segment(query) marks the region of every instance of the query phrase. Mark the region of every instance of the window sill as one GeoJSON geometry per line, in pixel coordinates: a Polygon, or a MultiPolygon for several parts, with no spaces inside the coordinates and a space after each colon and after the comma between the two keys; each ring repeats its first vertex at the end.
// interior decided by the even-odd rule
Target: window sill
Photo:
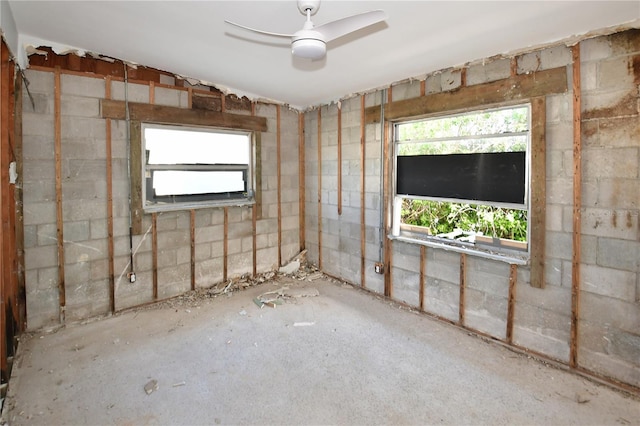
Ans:
{"type": "Polygon", "coordinates": [[[480,247],[471,243],[455,242],[429,236],[413,232],[409,232],[403,231],[399,236],[388,235],[389,239],[405,242],[411,244],[416,244],[428,247],[443,249],[443,250],[467,254],[474,256],[503,262],[518,265],[529,265],[529,252],[519,252],[515,250],[494,251],[480,247]]]}
{"type": "Polygon", "coordinates": [[[229,199],[231,200],[220,201],[218,200],[214,202],[206,203],[201,202],[195,203],[182,203],[145,206],[143,209],[144,213],[156,213],[170,211],[184,211],[208,208],[239,207],[251,206],[256,204],[255,199],[229,199]]]}

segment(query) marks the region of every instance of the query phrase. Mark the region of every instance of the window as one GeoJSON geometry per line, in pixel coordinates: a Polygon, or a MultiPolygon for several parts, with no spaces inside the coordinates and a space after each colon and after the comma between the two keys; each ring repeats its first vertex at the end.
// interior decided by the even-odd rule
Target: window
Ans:
{"type": "Polygon", "coordinates": [[[392,232],[394,236],[482,251],[501,252],[527,250],[528,231],[530,126],[530,105],[515,106],[395,123],[394,129],[395,177],[395,196],[392,232]]]}
{"type": "Polygon", "coordinates": [[[171,210],[209,206],[246,204],[253,201],[252,159],[253,155],[251,132],[216,130],[205,128],[174,126],[143,123],[142,127],[143,177],[142,193],[145,211],[171,210]]]}

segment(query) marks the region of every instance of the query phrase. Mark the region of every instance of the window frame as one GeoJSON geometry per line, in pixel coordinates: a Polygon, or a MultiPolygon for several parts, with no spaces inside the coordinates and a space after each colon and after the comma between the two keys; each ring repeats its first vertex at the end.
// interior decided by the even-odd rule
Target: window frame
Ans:
{"type": "Polygon", "coordinates": [[[256,132],[251,130],[229,129],[210,126],[202,126],[187,124],[172,124],[143,121],[140,125],[140,164],[141,170],[140,189],[143,213],[151,213],[232,206],[241,206],[252,205],[256,203],[256,132]],[[177,130],[222,134],[246,135],[248,139],[249,159],[249,164],[243,165],[210,164],[204,165],[187,165],[183,164],[169,165],[149,165],[146,152],[145,128],[177,130]],[[157,171],[168,171],[243,171],[246,175],[245,183],[246,189],[243,196],[226,197],[223,195],[206,197],[212,193],[203,195],[193,194],[184,196],[184,201],[164,204],[151,203],[148,197],[148,182],[147,173],[157,171]]]}
{"type": "Polygon", "coordinates": [[[391,187],[391,227],[388,238],[457,252],[470,254],[514,264],[527,265],[531,259],[532,219],[532,196],[531,179],[533,163],[532,156],[532,147],[534,135],[534,107],[528,98],[517,102],[503,103],[496,105],[486,105],[452,111],[447,111],[415,117],[411,117],[390,121],[390,137],[392,154],[391,187]],[[527,145],[525,153],[524,200],[523,204],[438,197],[409,196],[397,193],[397,170],[398,146],[404,143],[397,140],[397,125],[424,120],[458,116],[513,108],[527,107],[528,118],[527,145]],[[513,248],[508,245],[487,245],[449,239],[427,234],[426,228],[401,223],[401,207],[403,199],[428,200],[440,202],[446,202],[493,206],[498,207],[527,210],[527,241],[525,250],[513,248]]]}

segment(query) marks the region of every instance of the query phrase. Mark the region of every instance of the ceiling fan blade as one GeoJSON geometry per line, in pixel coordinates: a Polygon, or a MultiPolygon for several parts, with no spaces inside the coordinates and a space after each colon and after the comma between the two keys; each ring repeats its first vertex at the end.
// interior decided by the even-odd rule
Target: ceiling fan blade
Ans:
{"type": "Polygon", "coordinates": [[[225,20],[224,22],[237,27],[250,31],[266,35],[280,37],[285,37],[289,38],[293,37],[293,34],[286,34],[271,32],[261,30],[248,27],[231,21],[225,20]]]}
{"type": "Polygon", "coordinates": [[[386,13],[382,10],[374,10],[332,21],[316,27],[313,29],[324,35],[326,43],[333,40],[358,30],[388,19],[386,13]]]}

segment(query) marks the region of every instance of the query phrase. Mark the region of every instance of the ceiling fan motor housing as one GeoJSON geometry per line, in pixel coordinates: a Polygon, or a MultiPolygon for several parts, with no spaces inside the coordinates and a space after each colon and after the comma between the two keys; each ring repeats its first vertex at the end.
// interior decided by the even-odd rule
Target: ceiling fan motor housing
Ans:
{"type": "Polygon", "coordinates": [[[312,38],[301,38],[293,41],[291,46],[292,50],[292,54],[297,57],[305,58],[310,59],[320,59],[325,56],[326,50],[326,45],[324,41],[318,39],[312,38]]]}

